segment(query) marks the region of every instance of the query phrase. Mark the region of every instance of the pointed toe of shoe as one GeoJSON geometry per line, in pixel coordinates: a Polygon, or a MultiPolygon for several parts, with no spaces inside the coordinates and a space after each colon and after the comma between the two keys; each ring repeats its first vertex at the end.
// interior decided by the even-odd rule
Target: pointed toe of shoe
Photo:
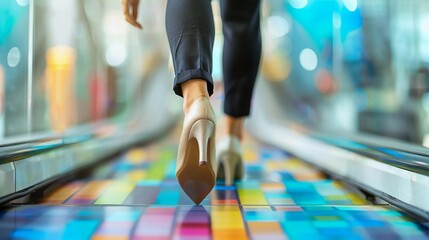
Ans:
{"type": "Polygon", "coordinates": [[[215,184],[215,177],[213,171],[207,166],[203,165],[199,167],[199,169],[193,172],[193,174],[189,173],[185,174],[186,173],[178,173],[177,176],[178,181],[182,189],[195,204],[198,205],[202,202],[211,191],[215,184]]]}

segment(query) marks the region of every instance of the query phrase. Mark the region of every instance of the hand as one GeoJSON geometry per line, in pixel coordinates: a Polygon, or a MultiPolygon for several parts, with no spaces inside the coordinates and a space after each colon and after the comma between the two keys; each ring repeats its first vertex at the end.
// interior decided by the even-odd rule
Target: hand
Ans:
{"type": "Polygon", "coordinates": [[[136,27],[142,29],[142,28],[141,24],[137,22],[138,10],[138,8],[140,0],[122,0],[122,2],[123,12],[127,22],[136,27]]]}

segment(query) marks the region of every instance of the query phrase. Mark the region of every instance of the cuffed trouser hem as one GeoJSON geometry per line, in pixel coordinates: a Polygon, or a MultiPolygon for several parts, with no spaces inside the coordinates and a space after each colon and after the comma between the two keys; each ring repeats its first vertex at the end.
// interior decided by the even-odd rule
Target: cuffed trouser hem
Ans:
{"type": "Polygon", "coordinates": [[[250,115],[250,105],[251,105],[250,103],[246,105],[244,104],[237,106],[224,105],[224,113],[227,115],[235,118],[246,117],[250,115]]]}
{"type": "Polygon", "coordinates": [[[191,70],[187,70],[177,74],[174,80],[174,85],[173,89],[176,94],[177,95],[183,97],[182,89],[180,84],[189,80],[197,79],[201,79],[207,81],[207,89],[210,97],[213,93],[214,85],[212,77],[210,73],[201,69],[193,69],[191,70]]]}

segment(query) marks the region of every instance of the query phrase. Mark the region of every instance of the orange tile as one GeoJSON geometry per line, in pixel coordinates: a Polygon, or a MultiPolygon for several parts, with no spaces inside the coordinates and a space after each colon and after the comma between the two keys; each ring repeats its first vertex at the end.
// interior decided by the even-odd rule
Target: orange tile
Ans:
{"type": "Polygon", "coordinates": [[[266,233],[275,234],[282,234],[283,232],[281,227],[278,222],[248,222],[248,227],[250,231],[251,235],[256,234],[268,234],[266,233]]]}
{"type": "Polygon", "coordinates": [[[92,237],[91,240],[127,240],[130,238],[127,236],[120,236],[104,235],[96,235],[92,237]]]}
{"type": "Polygon", "coordinates": [[[326,178],[325,175],[320,172],[308,172],[304,173],[294,174],[294,178],[299,181],[312,181],[321,180],[326,178]]]}
{"type": "Polygon", "coordinates": [[[213,233],[213,240],[226,240],[230,239],[237,240],[247,240],[248,238],[246,233],[244,229],[235,230],[233,229],[229,230],[214,230],[213,233]]]}
{"type": "Polygon", "coordinates": [[[108,181],[104,180],[104,181],[99,180],[97,181],[93,181],[89,182],[78,191],[72,198],[75,199],[90,199],[97,198],[112,182],[113,181],[108,181]]]}
{"type": "Polygon", "coordinates": [[[58,204],[62,203],[67,200],[67,199],[78,191],[83,185],[83,183],[78,183],[74,182],[76,183],[71,183],[64,186],[54,191],[41,201],[43,202],[41,203],[50,204],[58,204]]]}
{"type": "Polygon", "coordinates": [[[263,183],[262,182],[261,187],[264,191],[285,191],[286,189],[285,190],[285,185],[282,183],[263,183]]]}

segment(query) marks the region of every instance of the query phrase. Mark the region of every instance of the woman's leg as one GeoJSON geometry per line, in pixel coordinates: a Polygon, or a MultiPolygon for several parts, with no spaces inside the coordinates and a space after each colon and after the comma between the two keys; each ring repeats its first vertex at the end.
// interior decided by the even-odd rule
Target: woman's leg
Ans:
{"type": "Polygon", "coordinates": [[[229,185],[233,184],[234,179],[241,179],[244,174],[244,169],[240,141],[242,137],[244,118],[250,114],[250,109],[252,94],[258,70],[261,53],[260,13],[260,0],[220,0],[222,18],[223,22],[224,43],[223,54],[223,69],[225,96],[224,111],[226,115],[225,120],[225,128],[227,136],[219,145],[218,160],[218,179],[225,179],[225,185],[229,185]]]}
{"type": "MultiPolygon", "coordinates": [[[[223,22],[224,43],[223,54],[223,70],[225,93],[224,111],[229,117],[242,122],[242,117],[248,116],[250,112],[251,99],[260,61],[261,53],[260,13],[260,0],[220,0],[222,18],[223,22]]],[[[241,126],[243,123],[235,123],[230,124],[241,126]]]]}
{"type": "Polygon", "coordinates": [[[166,29],[175,71],[174,90],[177,95],[184,97],[184,111],[186,112],[195,99],[202,96],[207,96],[213,94],[212,65],[212,54],[214,39],[214,28],[213,17],[210,0],[169,0],[167,5],[166,20],[166,29]]]}
{"type": "Polygon", "coordinates": [[[178,148],[178,154],[176,164],[176,177],[183,190],[197,205],[210,193],[215,184],[215,137],[216,123],[214,113],[208,98],[213,93],[212,66],[212,53],[214,38],[214,26],[210,0],[169,0],[167,5],[166,28],[175,70],[175,77],[174,90],[177,95],[184,97],[184,109],[185,115],[182,132],[178,148]]]}

